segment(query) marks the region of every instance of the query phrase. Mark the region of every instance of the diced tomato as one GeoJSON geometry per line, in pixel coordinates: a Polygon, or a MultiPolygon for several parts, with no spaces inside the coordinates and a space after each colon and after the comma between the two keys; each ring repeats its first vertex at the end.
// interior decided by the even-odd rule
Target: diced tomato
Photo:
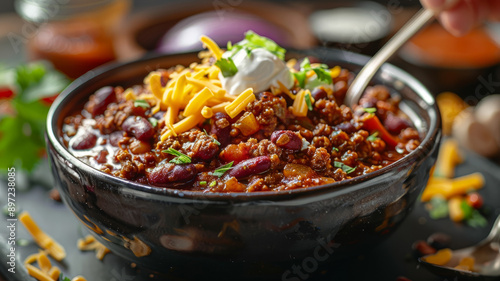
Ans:
{"type": "Polygon", "coordinates": [[[398,143],[398,139],[388,132],[386,129],[375,114],[371,114],[371,116],[370,116],[364,120],[363,128],[371,132],[372,133],[378,130],[380,138],[386,142],[386,144],[392,147],[396,147],[398,143]]]}
{"type": "Polygon", "coordinates": [[[13,97],[14,96],[14,92],[9,88],[0,88],[0,99],[8,99],[13,97]]]}
{"type": "Polygon", "coordinates": [[[42,103],[44,103],[48,105],[51,105],[52,104],[59,94],[55,94],[55,95],[47,97],[41,99],[42,103]]]}
{"type": "Polygon", "coordinates": [[[472,208],[477,209],[481,208],[483,205],[483,199],[481,195],[475,192],[467,194],[466,199],[467,204],[472,207],[472,208]]]}

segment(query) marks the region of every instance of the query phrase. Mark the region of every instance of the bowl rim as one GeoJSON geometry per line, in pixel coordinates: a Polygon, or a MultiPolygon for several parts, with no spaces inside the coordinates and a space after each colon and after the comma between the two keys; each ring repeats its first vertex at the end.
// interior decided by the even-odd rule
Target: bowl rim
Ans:
{"type": "MultiPolygon", "coordinates": [[[[407,166],[411,166],[416,160],[426,158],[438,145],[441,138],[441,118],[435,99],[425,86],[408,73],[393,65],[387,63],[382,66],[380,72],[389,73],[392,78],[396,78],[401,81],[432,109],[429,113],[430,121],[427,133],[417,149],[400,159],[376,171],[349,179],[328,184],[304,188],[299,188],[291,190],[226,193],[220,192],[207,192],[158,187],[142,184],[108,174],[94,168],[75,157],[60,141],[58,134],[57,122],[59,117],[55,115],[64,108],[66,102],[94,81],[99,80],[100,76],[117,69],[127,68],[146,63],[152,63],[156,60],[183,55],[192,55],[199,52],[187,52],[172,54],[148,54],[138,59],[126,62],[114,62],[106,64],[88,72],[75,80],[63,90],[50,107],[47,117],[46,136],[49,154],[52,153],[51,148],[77,168],[96,177],[100,177],[102,181],[111,182],[123,188],[127,188],[137,191],[161,196],[214,201],[260,201],[265,200],[284,201],[296,198],[299,194],[302,198],[314,195],[328,193],[332,195],[340,195],[367,187],[366,185],[357,185],[380,176],[394,169],[402,170],[407,166]]],[[[304,50],[288,50],[286,51],[304,55],[325,54],[325,49],[328,57],[336,53],[345,57],[336,61],[360,66],[367,62],[370,57],[340,49],[320,47],[304,50]]]]}

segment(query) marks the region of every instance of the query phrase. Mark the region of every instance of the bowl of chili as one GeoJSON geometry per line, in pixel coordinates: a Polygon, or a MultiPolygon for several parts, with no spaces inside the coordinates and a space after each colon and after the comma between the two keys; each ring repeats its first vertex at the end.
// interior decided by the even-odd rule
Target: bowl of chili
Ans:
{"type": "MultiPolygon", "coordinates": [[[[140,105],[132,107],[116,131],[120,131],[120,141],[112,140],[113,130],[96,132],[96,137],[79,142],[70,140],[78,137],[78,129],[86,126],[86,118],[102,123],[111,107],[116,107],[125,91],[117,90],[116,86],[129,87],[142,83],[152,70],[166,69],[200,60],[195,53],[146,57],[135,61],[104,66],[82,76],[65,89],[52,106],[48,117],[46,137],[50,162],[62,200],[99,241],[119,256],[145,267],[182,276],[205,276],[224,263],[228,271],[247,276],[280,276],[285,280],[295,276],[292,266],[320,265],[358,253],[388,237],[405,218],[426,183],[436,158],[441,137],[439,112],[432,96],[421,83],[403,71],[391,65],[384,65],[374,80],[374,85],[356,110],[338,104],[339,116],[349,116],[348,122],[337,122],[328,109],[346,88],[352,76],[369,58],[340,50],[323,48],[295,52],[288,57],[316,59],[329,67],[341,67],[343,75],[326,94],[310,93],[315,108],[304,117],[294,116],[291,122],[277,121],[273,129],[263,133],[259,130],[242,137],[242,128],[224,141],[212,128],[218,121],[217,113],[206,121],[201,120],[192,130],[176,135],[171,132],[164,139],[181,141],[180,145],[157,145],[170,128],[146,136],[161,159],[132,178],[127,178],[127,171],[109,165],[107,170],[94,167],[102,155],[98,153],[88,157],[73,153],[82,144],[84,152],[95,145],[125,147],[130,161],[141,158],[141,152],[133,153],[133,142],[144,137],[142,128],[153,124],[136,125],[152,117],[140,105]],[[349,162],[348,155],[363,154],[363,145],[342,148],[338,134],[351,144],[370,142],[369,138],[382,140],[388,151],[378,153],[381,162],[374,163],[377,154],[371,153],[359,162],[349,162]],[[194,150],[186,153],[187,143],[195,144],[199,139],[217,141],[219,145],[213,146],[207,142],[202,152],[216,151],[205,158],[194,150]],[[387,104],[397,105],[397,112],[406,116],[408,120],[387,121],[392,113],[387,104]],[[328,165],[319,163],[325,149],[319,143],[330,141],[328,165]],[[328,134],[316,134],[322,121],[330,127],[328,134]],[[304,119],[315,110],[323,112],[321,117],[310,117],[313,127],[304,119]],[[112,99],[105,109],[90,101],[112,99]],[[242,145],[251,142],[246,157],[241,157],[242,145]],[[408,127],[414,136],[403,138],[403,131],[408,127]],[[185,155],[192,163],[182,163],[185,155]],[[125,124],[131,115],[135,122],[125,124]],[[198,273],[192,270],[193,266],[202,269],[198,273]],[[324,172],[330,169],[340,175],[324,172]],[[313,151],[306,146],[317,146],[313,151]],[[229,162],[233,164],[220,171],[229,162]],[[110,99],[109,91],[116,95],[110,99]]],[[[264,125],[262,107],[278,105],[273,92],[258,92],[244,111],[251,111],[259,123],[264,125]]],[[[234,117],[223,116],[232,126],[246,114],[241,112],[234,117]]],[[[293,110],[293,100],[282,95],[285,110],[293,110]]],[[[119,118],[116,110],[108,120],[119,118]]],[[[293,66],[300,72],[303,66],[293,66]]],[[[137,104],[137,98],[127,104],[137,104]]]]}

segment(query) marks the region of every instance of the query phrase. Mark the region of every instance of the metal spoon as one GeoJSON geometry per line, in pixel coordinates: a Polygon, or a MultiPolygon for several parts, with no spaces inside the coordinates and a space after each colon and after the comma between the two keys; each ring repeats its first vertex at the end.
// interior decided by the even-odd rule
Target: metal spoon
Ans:
{"type": "Polygon", "coordinates": [[[424,8],[419,11],[394,35],[370,60],[361,70],[353,81],[348,90],[345,99],[345,104],[351,107],[356,104],[357,104],[363,93],[366,87],[381,66],[385,62],[406,42],[424,26],[432,20],[434,19],[435,12],[424,8]]]}
{"type": "Polygon", "coordinates": [[[476,245],[466,248],[452,251],[452,259],[444,266],[435,265],[424,261],[425,257],[422,257],[419,261],[425,268],[437,275],[447,277],[456,277],[460,280],[500,280],[500,214],[496,220],[489,235],[482,241],[476,245]],[[473,257],[475,261],[474,268],[475,272],[460,270],[454,268],[463,257],[473,257]]]}

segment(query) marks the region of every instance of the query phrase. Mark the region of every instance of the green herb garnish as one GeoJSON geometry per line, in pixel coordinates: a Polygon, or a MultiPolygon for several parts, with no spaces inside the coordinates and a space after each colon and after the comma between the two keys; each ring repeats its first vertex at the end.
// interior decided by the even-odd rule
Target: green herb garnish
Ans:
{"type": "Polygon", "coordinates": [[[433,196],[429,202],[429,214],[432,219],[438,219],[447,217],[449,213],[448,202],[443,197],[439,196],[433,196]]]}
{"type": "Polygon", "coordinates": [[[335,161],[334,162],[334,167],[339,168],[340,168],[347,174],[349,174],[355,171],[356,167],[351,167],[341,162],[335,161]]]}
{"type": "Polygon", "coordinates": [[[214,143],[219,146],[222,144],[216,139],[207,133],[205,129],[203,129],[204,133],[212,139],[213,143],[214,143]]]}
{"type": "Polygon", "coordinates": [[[141,107],[147,109],[151,108],[150,107],[150,105],[146,100],[140,99],[139,100],[135,100],[134,103],[134,107],[141,107]]]}
{"type": "Polygon", "coordinates": [[[215,180],[211,182],[209,186],[210,187],[214,187],[216,185],[216,181],[215,180]]]}
{"type": "Polygon", "coordinates": [[[367,139],[369,141],[374,141],[378,139],[379,132],[377,131],[374,132],[374,133],[370,135],[367,139]]]}
{"type": "MultiPolygon", "coordinates": [[[[251,50],[259,48],[263,48],[269,51],[278,57],[279,59],[284,60],[285,56],[286,50],[278,45],[277,43],[270,39],[259,35],[250,30],[245,33],[245,39],[248,41],[241,45],[246,49],[251,51],[251,50]]],[[[235,46],[241,43],[236,44],[235,46]]]]}
{"type": "Polygon", "coordinates": [[[71,281],[71,279],[67,277],[64,276],[63,273],[60,273],[59,280],[62,281],[71,281]]]}
{"type": "Polygon", "coordinates": [[[231,57],[227,58],[222,58],[216,61],[215,64],[220,69],[223,76],[224,77],[230,77],[235,75],[238,71],[238,70],[231,57]]]}
{"type": "Polygon", "coordinates": [[[332,153],[334,151],[339,152],[339,149],[335,147],[332,147],[332,153]]]}
{"type": "Polygon", "coordinates": [[[176,164],[186,164],[191,163],[191,158],[188,156],[172,148],[168,148],[167,150],[164,150],[161,152],[166,153],[176,156],[178,156],[168,162],[170,162],[176,164]]]}
{"type": "Polygon", "coordinates": [[[9,167],[17,167],[29,172],[33,170],[44,154],[45,148],[45,140],[44,135],[47,115],[50,105],[42,100],[53,96],[57,94],[67,86],[70,82],[64,75],[41,63],[33,63],[12,68],[0,67],[0,88],[4,88],[13,92],[13,97],[5,101],[13,109],[11,114],[5,111],[0,112],[0,174],[6,172],[9,167]]]}
{"type": "Polygon", "coordinates": [[[368,108],[363,108],[364,111],[368,113],[374,113],[378,110],[376,108],[372,107],[368,108]]]}
{"type": "Polygon", "coordinates": [[[475,209],[471,212],[470,216],[466,221],[466,223],[470,226],[475,228],[480,227],[485,227],[488,223],[486,219],[483,216],[478,210],[475,209]]]}
{"type": "Polygon", "coordinates": [[[202,186],[203,186],[207,185],[207,182],[205,181],[201,181],[198,183],[202,186]]]}
{"type": "Polygon", "coordinates": [[[234,162],[234,161],[231,162],[226,164],[214,170],[214,171],[208,174],[215,176],[220,177],[227,171],[231,169],[234,162]]]}
{"type": "Polygon", "coordinates": [[[309,111],[312,111],[313,109],[311,99],[311,97],[309,93],[308,92],[305,96],[305,101],[307,105],[309,111]]]}
{"type": "Polygon", "coordinates": [[[153,127],[157,127],[158,123],[158,120],[156,118],[152,117],[151,116],[148,120],[151,124],[153,127]]]}
{"type": "Polygon", "coordinates": [[[307,72],[311,70],[312,70],[316,73],[318,81],[319,80],[325,82],[328,84],[332,84],[332,77],[327,65],[323,64],[322,64],[318,67],[311,67],[311,65],[309,60],[306,56],[302,62],[300,66],[300,71],[293,73],[301,88],[304,88],[306,83],[307,76],[307,72]]]}

